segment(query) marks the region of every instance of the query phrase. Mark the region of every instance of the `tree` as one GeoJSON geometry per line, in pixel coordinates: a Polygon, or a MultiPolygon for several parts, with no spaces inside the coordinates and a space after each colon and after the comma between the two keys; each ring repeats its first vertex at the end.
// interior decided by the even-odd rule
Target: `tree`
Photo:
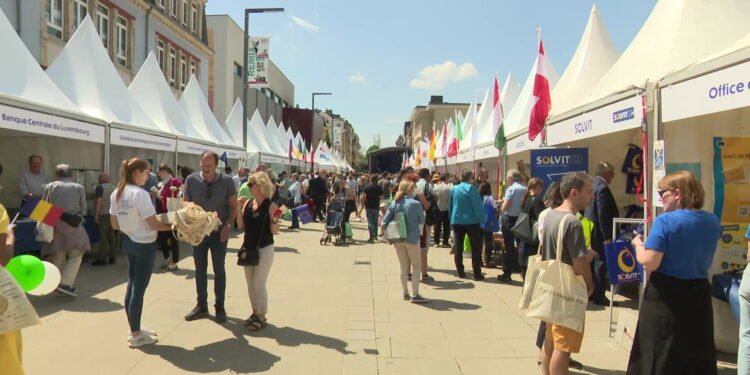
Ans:
{"type": "Polygon", "coordinates": [[[366,154],[368,154],[372,151],[378,150],[381,147],[377,144],[372,144],[367,150],[366,154]]]}

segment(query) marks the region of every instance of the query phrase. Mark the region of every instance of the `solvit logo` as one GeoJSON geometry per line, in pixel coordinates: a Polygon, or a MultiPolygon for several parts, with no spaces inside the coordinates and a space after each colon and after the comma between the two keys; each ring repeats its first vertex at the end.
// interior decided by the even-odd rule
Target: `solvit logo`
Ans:
{"type": "Polygon", "coordinates": [[[616,123],[632,119],[634,118],[634,107],[632,107],[619,111],[613,113],[613,123],[616,123]]]}
{"type": "Polygon", "coordinates": [[[549,155],[544,156],[537,156],[536,163],[538,165],[544,166],[549,165],[562,165],[581,164],[583,161],[583,157],[580,155],[555,155],[553,156],[549,155]]]}

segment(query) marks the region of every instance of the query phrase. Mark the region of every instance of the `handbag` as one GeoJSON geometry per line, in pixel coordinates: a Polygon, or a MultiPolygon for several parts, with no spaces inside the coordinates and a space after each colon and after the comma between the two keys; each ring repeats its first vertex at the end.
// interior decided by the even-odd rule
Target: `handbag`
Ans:
{"type": "Polygon", "coordinates": [[[42,222],[37,222],[35,230],[35,240],[39,242],[49,243],[53,241],[54,235],[54,228],[42,222]]]}
{"type": "MultiPolygon", "coordinates": [[[[519,304],[519,309],[527,309],[531,300],[532,295],[540,269],[539,267],[542,262],[541,250],[543,250],[544,240],[543,233],[538,233],[543,231],[543,225],[541,226],[534,225],[539,239],[538,252],[534,255],[529,257],[528,260],[526,274],[522,291],[522,295],[519,304]]],[[[546,209],[539,215],[537,223],[541,222],[543,223],[544,218],[550,209],[546,209]]],[[[558,234],[558,246],[560,246],[561,230],[558,234]]]]}
{"type": "Polygon", "coordinates": [[[515,225],[511,228],[511,232],[513,233],[515,237],[525,242],[533,245],[539,242],[538,231],[534,229],[539,227],[535,222],[534,226],[530,225],[530,218],[528,213],[522,213],[518,217],[515,225]]]}
{"type": "MultiPolygon", "coordinates": [[[[526,316],[531,318],[535,318],[572,329],[583,333],[588,296],[586,285],[582,276],[576,275],[572,266],[562,262],[562,237],[558,232],[557,254],[556,259],[548,260],[539,263],[539,273],[536,280],[526,316]]],[[[565,220],[574,215],[566,215],[561,222],[559,232],[563,232],[565,220]]]]}
{"type": "MultiPolygon", "coordinates": [[[[249,249],[243,246],[241,248],[238,252],[238,256],[237,265],[244,266],[256,266],[259,264],[260,252],[259,254],[260,241],[258,241],[255,248],[249,249]]],[[[259,234],[263,233],[265,221],[262,222],[259,234]]],[[[243,207],[242,212],[244,212],[247,206],[250,201],[247,201],[243,207]]]]}
{"type": "MultiPolygon", "coordinates": [[[[386,228],[384,233],[383,238],[390,242],[401,242],[407,238],[407,234],[404,213],[398,211],[395,212],[393,220],[389,222],[386,228]]],[[[394,210],[396,206],[397,207],[394,202],[394,210]]]]}

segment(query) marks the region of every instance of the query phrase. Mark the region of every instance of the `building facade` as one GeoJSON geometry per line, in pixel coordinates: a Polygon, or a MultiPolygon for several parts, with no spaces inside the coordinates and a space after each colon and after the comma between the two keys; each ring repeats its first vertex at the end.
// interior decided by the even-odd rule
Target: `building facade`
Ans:
{"type": "Polygon", "coordinates": [[[361,147],[359,137],[356,133],[352,124],[346,119],[330,110],[327,110],[323,112],[319,112],[325,122],[331,143],[331,149],[335,151],[345,159],[353,167],[358,163],[362,162],[360,157],[361,147]]]}
{"type": "MultiPolygon", "coordinates": [[[[244,31],[229,15],[209,15],[207,19],[208,38],[209,44],[215,51],[212,64],[215,75],[215,98],[214,113],[221,122],[227,117],[233,106],[236,99],[243,97],[244,41],[244,31]]],[[[248,100],[245,104],[250,118],[257,108],[264,122],[268,121],[272,115],[277,123],[283,118],[283,108],[293,108],[295,103],[294,96],[294,85],[273,62],[269,59],[268,70],[269,88],[252,88],[248,90],[248,100]]]]}
{"type": "Polygon", "coordinates": [[[184,89],[191,75],[195,74],[205,95],[211,104],[213,97],[209,60],[214,56],[207,42],[204,13],[206,0],[0,0],[0,7],[16,30],[31,53],[43,68],[48,67],[62,50],[81,22],[87,17],[91,18],[113,63],[126,85],[130,84],[151,50],[156,54],[168,83],[177,95],[184,89]]]}
{"type": "Polygon", "coordinates": [[[304,141],[308,150],[312,150],[324,137],[324,119],[320,114],[308,109],[292,108],[283,108],[283,123],[295,133],[299,133],[304,141]]]}
{"type": "Polygon", "coordinates": [[[455,120],[456,112],[459,111],[465,115],[469,107],[468,103],[450,103],[444,102],[442,96],[431,96],[430,102],[425,106],[416,106],[404,126],[404,132],[399,139],[402,144],[396,144],[399,146],[415,149],[419,141],[430,136],[433,130],[440,130],[445,123],[451,119],[455,120]]]}

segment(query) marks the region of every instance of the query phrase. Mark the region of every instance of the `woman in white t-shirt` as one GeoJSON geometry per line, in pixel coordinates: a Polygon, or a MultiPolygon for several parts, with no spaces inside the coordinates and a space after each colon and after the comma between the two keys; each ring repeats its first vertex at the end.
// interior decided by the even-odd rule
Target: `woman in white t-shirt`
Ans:
{"type": "Polygon", "coordinates": [[[157,342],[156,332],[145,329],[140,325],[144,294],[150,280],[155,260],[157,231],[167,231],[172,229],[168,224],[161,223],[155,218],[156,212],[152,199],[147,191],[138,187],[144,185],[149,177],[149,163],[136,157],[122,162],[120,173],[120,179],[116,190],[112,193],[110,211],[112,227],[125,234],[122,238],[121,248],[128,255],[128,281],[125,299],[125,307],[129,325],[129,346],[133,348],[157,342]]]}

